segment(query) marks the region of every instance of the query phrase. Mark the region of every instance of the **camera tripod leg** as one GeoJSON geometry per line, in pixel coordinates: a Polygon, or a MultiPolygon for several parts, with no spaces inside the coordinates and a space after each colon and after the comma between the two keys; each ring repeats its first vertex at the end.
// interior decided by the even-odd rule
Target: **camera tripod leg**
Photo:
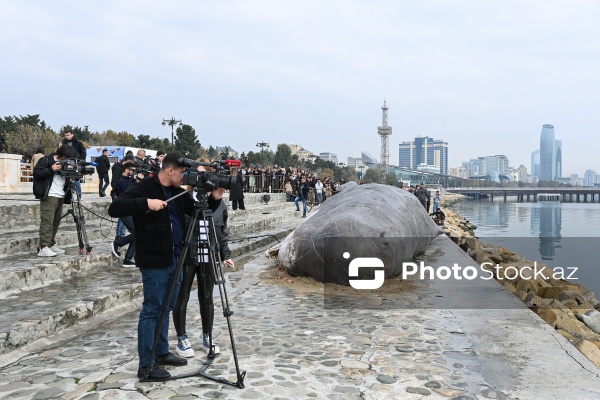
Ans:
{"type": "MultiPolygon", "coordinates": [[[[200,376],[207,379],[239,388],[241,389],[245,387],[243,382],[246,374],[246,371],[240,371],[230,317],[233,313],[229,308],[225,285],[225,280],[221,266],[220,254],[217,250],[216,230],[212,216],[212,211],[209,210],[207,203],[197,203],[195,204],[196,210],[187,232],[178,264],[176,270],[176,274],[180,273],[182,267],[186,256],[189,249],[193,231],[199,218],[208,221],[207,242],[208,240],[209,256],[215,283],[219,288],[223,310],[223,315],[226,317],[235,365],[236,369],[237,381],[233,382],[221,377],[211,375],[205,372],[207,368],[211,365],[216,355],[214,352],[214,347],[212,343],[212,332],[209,341],[209,353],[206,361],[198,372],[189,374],[184,374],[170,377],[170,380],[175,380],[190,377],[200,376]]],[[[166,315],[168,315],[163,307],[163,313],[160,318],[157,329],[160,329],[166,315]]],[[[170,289],[165,304],[169,304],[174,287],[174,283],[170,289]]],[[[150,360],[153,357],[158,340],[158,336],[156,336],[151,353],[150,360]]]]}
{"type": "Polygon", "coordinates": [[[86,255],[91,255],[92,246],[90,246],[87,235],[85,224],[85,219],[82,208],[81,203],[81,198],[78,192],[74,191],[76,195],[76,204],[73,204],[73,208],[69,208],[69,212],[73,214],[74,219],[76,226],[78,238],[79,250],[79,254],[84,254],[84,248],[86,255]]]}

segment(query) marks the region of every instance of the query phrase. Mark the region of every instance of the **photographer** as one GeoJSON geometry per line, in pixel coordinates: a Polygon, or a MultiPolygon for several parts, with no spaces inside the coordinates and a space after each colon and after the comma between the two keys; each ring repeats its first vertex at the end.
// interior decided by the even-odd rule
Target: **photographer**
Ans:
{"type": "Polygon", "coordinates": [[[139,360],[138,379],[148,381],[164,381],[170,378],[170,374],[159,365],[170,365],[179,366],[187,364],[187,360],[176,356],[169,352],[168,335],[170,318],[166,315],[160,332],[156,332],[164,305],[168,311],[172,311],[179,289],[180,276],[174,276],[181,249],[184,233],[185,214],[194,214],[194,201],[190,195],[183,195],[168,203],[165,201],[184,191],[181,187],[185,168],[179,166],[177,160],[184,156],[179,152],[171,152],[164,157],[162,169],[156,176],[132,185],[110,204],[108,212],[111,217],[133,216],[136,247],[136,264],[142,274],[144,299],[138,322],[138,348],[139,360]],[[158,333],[158,343],[155,359],[150,359],[153,343],[158,333]],[[164,304],[170,287],[174,288],[170,304],[164,304]]]}
{"type": "MultiPolygon", "coordinates": [[[[113,242],[112,249],[113,254],[119,258],[121,258],[120,252],[120,248],[129,245],[123,261],[123,267],[127,268],[130,267],[135,267],[135,263],[133,260],[135,253],[135,241],[133,220],[131,216],[127,216],[119,219],[119,222],[125,226],[130,233],[129,235],[125,236],[124,235],[116,237],[113,242]]],[[[127,190],[132,183],[137,182],[143,179],[143,176],[135,176],[135,166],[132,164],[128,164],[125,169],[118,183],[115,191],[117,196],[118,196],[127,190]]]]}
{"type": "Polygon", "coordinates": [[[133,155],[126,155],[123,160],[114,164],[113,165],[111,170],[112,174],[112,178],[110,183],[112,191],[111,192],[111,196],[113,199],[117,196],[116,192],[116,188],[119,181],[127,165],[133,165],[135,164],[133,155]]]}
{"type": "MultiPolygon", "coordinates": [[[[197,276],[198,286],[198,295],[201,316],[203,336],[203,345],[208,354],[212,336],[212,329],[214,318],[213,289],[215,285],[211,261],[209,257],[207,237],[208,221],[199,219],[194,229],[190,250],[183,275],[183,279],[173,314],[173,319],[178,338],[178,344],[176,350],[178,355],[184,357],[193,357],[194,353],[186,333],[186,315],[189,298],[195,276],[197,276]]],[[[231,259],[231,252],[228,246],[228,234],[227,222],[228,216],[227,207],[222,199],[225,189],[216,187],[208,196],[208,205],[213,213],[213,219],[217,236],[217,242],[221,257],[225,264],[233,267],[234,263],[231,259]]],[[[213,343],[213,353],[218,354],[221,350],[213,343]]],[[[205,167],[198,165],[198,171],[206,171],[205,167]]],[[[199,159],[200,162],[210,162],[206,159],[199,159]]],[[[186,226],[190,223],[186,217],[186,226]]],[[[196,197],[197,191],[193,191],[196,197]]]]}
{"type": "Polygon", "coordinates": [[[146,165],[146,151],[141,149],[139,149],[136,154],[135,160],[134,160],[137,165],[140,166],[146,165]]]}
{"type": "Polygon", "coordinates": [[[61,170],[61,164],[58,162],[69,158],[73,159],[77,157],[75,150],[69,145],[63,144],[55,153],[41,158],[37,163],[33,172],[33,192],[36,198],[40,200],[40,212],[39,249],[38,256],[43,257],[50,257],[55,256],[59,253],[64,253],[64,251],[56,246],[55,238],[60,222],[63,203],[70,204],[71,193],[66,186],[66,178],[62,176],[57,172],[61,170]]]}
{"type": "Polygon", "coordinates": [[[102,155],[96,158],[95,161],[98,165],[96,168],[97,173],[99,177],[99,197],[106,197],[105,191],[109,184],[109,179],[108,172],[110,168],[110,162],[108,158],[108,154],[109,150],[105,148],[102,151],[102,155]]]}

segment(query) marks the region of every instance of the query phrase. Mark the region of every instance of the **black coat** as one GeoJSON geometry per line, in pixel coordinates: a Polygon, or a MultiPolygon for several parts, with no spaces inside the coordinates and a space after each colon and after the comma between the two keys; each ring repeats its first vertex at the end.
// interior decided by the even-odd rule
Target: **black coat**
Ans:
{"type": "Polygon", "coordinates": [[[112,176],[111,180],[110,185],[113,191],[117,190],[116,189],[121,176],[122,176],[125,169],[124,165],[120,162],[116,162],[112,167],[111,172],[112,170],[112,176]]]}
{"type": "Polygon", "coordinates": [[[243,187],[243,183],[244,179],[242,174],[238,174],[235,179],[235,183],[232,184],[229,190],[230,190],[230,194],[229,199],[230,201],[235,200],[240,200],[244,199],[243,187]]]}
{"type": "MultiPolygon", "coordinates": [[[[112,202],[107,213],[112,217],[119,217],[132,216],[135,230],[136,256],[136,265],[140,268],[166,268],[172,265],[174,252],[173,235],[170,216],[169,207],[156,211],[145,212],[149,210],[147,200],[152,199],[166,200],[165,191],[157,176],[132,184],[129,188],[112,202]]],[[[194,211],[194,202],[190,194],[185,194],[174,200],[182,227],[185,227],[185,214],[192,215],[194,211]]],[[[173,188],[173,197],[185,190],[181,188],[173,188]]]]}
{"type": "Polygon", "coordinates": [[[71,142],[70,142],[65,139],[62,140],[61,144],[66,144],[71,145],[76,152],[77,154],[77,158],[81,160],[85,160],[86,158],[87,152],[84,145],[80,142],[74,137],[73,138],[71,142]]]}
{"type": "Polygon", "coordinates": [[[110,162],[107,156],[103,155],[101,155],[95,159],[95,161],[98,165],[96,168],[98,175],[102,176],[108,172],[110,168],[110,162]]]}

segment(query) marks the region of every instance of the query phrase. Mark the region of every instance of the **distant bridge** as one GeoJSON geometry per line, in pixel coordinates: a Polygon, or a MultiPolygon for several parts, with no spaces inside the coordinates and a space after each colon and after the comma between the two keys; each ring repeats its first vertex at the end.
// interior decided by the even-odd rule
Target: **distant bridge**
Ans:
{"type": "Polygon", "coordinates": [[[477,199],[490,197],[492,201],[497,197],[502,197],[505,203],[508,196],[517,198],[517,202],[535,202],[545,200],[568,202],[581,202],[585,203],[590,202],[600,202],[600,188],[589,188],[585,187],[575,188],[476,188],[471,187],[467,188],[447,188],[445,192],[454,193],[459,193],[477,199]]]}

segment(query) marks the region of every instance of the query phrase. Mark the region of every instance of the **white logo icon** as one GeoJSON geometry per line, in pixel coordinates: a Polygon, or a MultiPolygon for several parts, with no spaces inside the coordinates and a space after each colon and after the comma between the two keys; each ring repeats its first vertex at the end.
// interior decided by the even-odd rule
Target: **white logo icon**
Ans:
{"type": "MultiPolygon", "coordinates": [[[[358,279],[350,279],[349,282],[352,287],[356,289],[367,290],[377,289],[383,285],[384,281],[384,266],[383,261],[378,258],[372,257],[360,257],[352,260],[349,265],[349,270],[348,274],[350,278],[354,277],[358,277],[359,272],[359,268],[381,268],[374,271],[374,279],[370,280],[358,279]]],[[[350,259],[350,254],[346,252],[342,255],[346,259],[350,259]]]]}

